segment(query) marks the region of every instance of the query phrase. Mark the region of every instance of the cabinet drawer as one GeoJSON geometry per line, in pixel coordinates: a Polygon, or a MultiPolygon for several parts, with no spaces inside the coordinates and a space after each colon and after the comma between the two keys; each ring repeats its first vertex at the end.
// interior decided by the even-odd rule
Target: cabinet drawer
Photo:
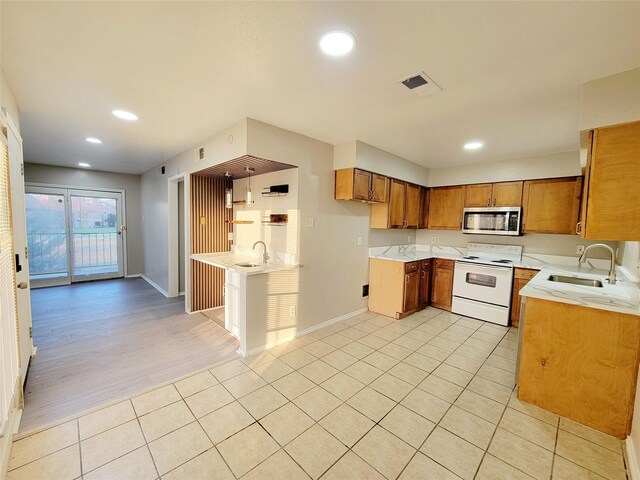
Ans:
{"type": "Polygon", "coordinates": [[[425,270],[430,268],[431,266],[431,260],[421,260],[420,263],[421,269],[425,270]]]}
{"type": "Polygon", "coordinates": [[[436,258],[434,262],[435,267],[444,269],[453,270],[454,268],[454,261],[449,259],[444,259],[436,258]]]}
{"type": "Polygon", "coordinates": [[[539,274],[539,270],[525,269],[519,268],[515,268],[514,275],[515,279],[522,279],[529,280],[533,278],[538,272],[539,274]]]}
{"type": "Polygon", "coordinates": [[[420,266],[420,262],[418,261],[414,261],[416,262],[409,262],[405,263],[405,271],[406,273],[413,272],[418,270],[420,266]]]}

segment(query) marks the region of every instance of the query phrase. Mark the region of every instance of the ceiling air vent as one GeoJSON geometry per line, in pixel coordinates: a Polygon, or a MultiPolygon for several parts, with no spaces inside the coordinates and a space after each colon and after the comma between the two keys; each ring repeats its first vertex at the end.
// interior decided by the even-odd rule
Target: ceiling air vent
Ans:
{"type": "Polygon", "coordinates": [[[420,96],[425,96],[442,90],[434,81],[423,72],[421,71],[399,81],[402,84],[417,95],[420,96]]]}

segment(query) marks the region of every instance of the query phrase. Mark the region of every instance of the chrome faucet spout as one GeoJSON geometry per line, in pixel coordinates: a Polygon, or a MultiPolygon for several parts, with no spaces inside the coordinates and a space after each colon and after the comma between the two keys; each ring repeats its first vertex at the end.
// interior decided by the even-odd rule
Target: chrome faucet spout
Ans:
{"type": "Polygon", "coordinates": [[[255,242],[252,248],[255,250],[256,246],[260,244],[263,245],[264,251],[263,256],[262,254],[262,259],[261,263],[265,265],[270,258],[268,255],[267,251],[267,247],[265,243],[262,241],[258,241],[256,242],[255,242]]]}
{"type": "Polygon", "coordinates": [[[586,247],[583,252],[580,256],[578,261],[581,264],[586,262],[586,258],[587,253],[590,249],[598,247],[607,249],[610,254],[610,266],[608,278],[608,282],[611,284],[616,284],[615,255],[615,251],[609,246],[605,244],[597,243],[599,244],[593,244],[586,247]]]}

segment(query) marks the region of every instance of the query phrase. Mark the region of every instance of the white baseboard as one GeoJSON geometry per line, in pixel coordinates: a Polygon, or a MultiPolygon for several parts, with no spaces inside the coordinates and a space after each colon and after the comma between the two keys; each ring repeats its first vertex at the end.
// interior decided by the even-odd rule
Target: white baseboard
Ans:
{"type": "Polygon", "coordinates": [[[625,446],[627,462],[627,468],[630,475],[631,480],[640,480],[640,471],[632,437],[628,436],[625,441],[625,446]]]}
{"type": "Polygon", "coordinates": [[[18,430],[23,410],[16,407],[9,412],[8,418],[5,424],[5,428],[3,433],[0,437],[0,478],[4,479],[6,477],[9,465],[10,454],[14,435],[18,430]]]}
{"type": "Polygon", "coordinates": [[[294,339],[295,338],[305,335],[329,326],[338,322],[356,316],[369,310],[366,308],[363,308],[356,310],[313,326],[304,330],[298,332],[294,335],[287,336],[278,340],[250,350],[246,352],[239,349],[237,353],[243,356],[250,356],[294,339]]]}
{"type": "Polygon", "coordinates": [[[168,298],[169,296],[167,292],[145,275],[141,273],[141,277],[148,283],[161,293],[166,297],[168,298]]]}
{"type": "Polygon", "coordinates": [[[143,276],[144,275],[137,273],[139,274],[129,274],[124,277],[126,278],[139,278],[143,276]]]}

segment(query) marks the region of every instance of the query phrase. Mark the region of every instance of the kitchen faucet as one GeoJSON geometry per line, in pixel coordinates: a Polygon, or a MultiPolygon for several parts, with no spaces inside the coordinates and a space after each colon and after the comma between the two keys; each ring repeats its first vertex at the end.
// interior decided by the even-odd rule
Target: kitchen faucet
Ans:
{"type": "Polygon", "coordinates": [[[609,246],[605,244],[598,243],[587,246],[579,258],[579,263],[584,263],[586,260],[586,255],[588,251],[592,248],[597,247],[602,247],[608,250],[610,254],[610,268],[609,272],[608,281],[611,285],[616,283],[615,258],[615,253],[613,249],[609,246]]]}
{"type": "Polygon", "coordinates": [[[258,241],[256,242],[255,242],[252,248],[255,250],[256,246],[260,244],[262,244],[264,248],[264,254],[263,254],[261,263],[265,265],[270,258],[268,255],[267,251],[267,247],[265,243],[262,241],[258,241]]]}

